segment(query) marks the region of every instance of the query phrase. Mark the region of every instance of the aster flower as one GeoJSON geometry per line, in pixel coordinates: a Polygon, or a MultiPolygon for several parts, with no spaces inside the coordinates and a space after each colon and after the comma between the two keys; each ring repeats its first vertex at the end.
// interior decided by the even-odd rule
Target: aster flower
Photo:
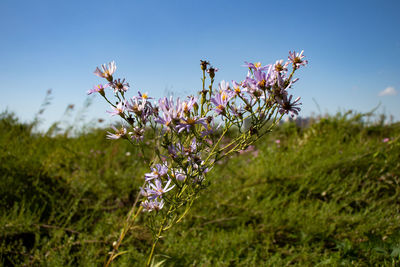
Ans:
{"type": "Polygon", "coordinates": [[[193,138],[191,143],[190,146],[184,149],[185,153],[185,155],[190,157],[194,154],[197,153],[198,143],[196,139],[197,138],[193,138]]]}
{"type": "Polygon", "coordinates": [[[96,92],[101,93],[99,94],[104,95],[104,89],[108,87],[109,86],[108,84],[104,85],[102,84],[101,84],[94,86],[93,89],[90,90],[86,93],[89,95],[96,92]]]}
{"type": "Polygon", "coordinates": [[[125,79],[118,79],[110,83],[110,86],[114,89],[114,93],[121,92],[126,92],[129,88],[129,83],[125,82],[125,79]]]}
{"type": "Polygon", "coordinates": [[[115,128],[117,127],[112,126],[111,127],[115,132],[116,133],[107,132],[107,136],[106,134],[107,139],[118,139],[126,136],[127,131],[126,128],[122,127],[119,129],[115,128]]]}
{"type": "Polygon", "coordinates": [[[232,81],[232,84],[234,92],[238,95],[241,95],[242,93],[242,83],[237,83],[236,81],[232,81]]]}
{"type": "Polygon", "coordinates": [[[207,119],[205,118],[192,117],[188,118],[181,118],[180,122],[177,125],[177,129],[179,133],[185,130],[188,132],[192,129],[193,126],[197,124],[201,124],[205,127],[207,128],[207,119]]]}
{"type": "Polygon", "coordinates": [[[142,94],[139,90],[138,92],[138,96],[142,99],[142,101],[146,102],[148,99],[154,99],[151,97],[149,97],[147,92],[142,94]]]}
{"type": "Polygon", "coordinates": [[[162,199],[160,200],[154,199],[156,200],[146,200],[141,203],[142,208],[143,206],[143,211],[146,212],[150,212],[154,210],[157,211],[162,209],[164,205],[164,201],[162,199]]]}
{"type": "Polygon", "coordinates": [[[156,122],[171,128],[171,129],[175,129],[175,125],[180,122],[180,119],[183,118],[183,106],[181,103],[179,98],[177,98],[176,102],[176,106],[171,96],[169,100],[168,98],[164,97],[164,98],[158,100],[159,106],[159,108],[162,112],[162,116],[157,116],[159,117],[155,119],[155,123],[156,122]]]}
{"type": "Polygon", "coordinates": [[[264,91],[269,87],[271,86],[270,82],[271,82],[270,78],[271,74],[271,70],[272,68],[270,65],[267,73],[264,72],[259,70],[254,71],[254,81],[258,89],[264,91]]]}
{"type": "Polygon", "coordinates": [[[243,108],[242,105],[237,106],[233,104],[231,106],[230,104],[230,109],[233,115],[240,118],[242,117],[244,110],[243,112],[243,108]]]}
{"type": "Polygon", "coordinates": [[[289,64],[289,62],[285,62],[283,65],[283,60],[277,60],[273,66],[273,69],[278,72],[285,71],[289,70],[287,68],[289,64]]]}
{"type": "Polygon", "coordinates": [[[191,96],[192,97],[187,97],[190,99],[187,101],[183,101],[181,104],[181,109],[185,114],[189,114],[191,111],[191,110],[196,103],[197,105],[197,99],[195,97],[191,96]]]}
{"type": "Polygon", "coordinates": [[[148,198],[150,196],[149,191],[151,190],[148,186],[144,188],[142,187],[140,187],[140,195],[144,196],[142,197],[148,198]]]}
{"type": "Polygon", "coordinates": [[[169,114],[165,113],[163,113],[162,116],[163,117],[159,116],[154,121],[160,124],[167,126],[168,127],[172,127],[170,128],[174,129],[172,122],[172,118],[169,114]]]}
{"type": "Polygon", "coordinates": [[[138,141],[143,141],[144,137],[144,134],[145,130],[143,128],[135,127],[133,128],[133,132],[129,132],[130,136],[131,134],[131,138],[133,141],[140,142],[138,141]]]}
{"type": "Polygon", "coordinates": [[[149,184],[152,189],[149,190],[150,197],[148,198],[151,199],[162,198],[162,195],[171,190],[176,186],[174,185],[170,186],[170,184],[172,180],[170,178],[167,183],[163,188],[162,184],[162,181],[159,179],[155,179],[155,183],[149,183],[149,184]]]}
{"type": "Polygon", "coordinates": [[[244,90],[243,91],[249,94],[252,100],[253,99],[258,99],[261,95],[262,97],[263,92],[259,87],[257,84],[257,82],[254,78],[250,77],[246,77],[245,81],[243,82],[244,88],[244,90]]]}
{"type": "Polygon", "coordinates": [[[229,83],[225,81],[221,81],[219,85],[220,91],[215,94],[213,98],[211,98],[211,101],[216,107],[215,111],[219,114],[224,114],[225,112],[226,107],[229,101],[233,96],[234,98],[235,93],[229,89],[229,83]]]}
{"type": "Polygon", "coordinates": [[[168,154],[169,154],[171,158],[175,159],[176,158],[184,153],[184,147],[180,144],[182,143],[179,143],[175,144],[170,144],[168,147],[168,154]]]}
{"type": "Polygon", "coordinates": [[[109,113],[113,116],[116,115],[123,115],[124,112],[126,108],[126,103],[125,103],[121,101],[121,102],[118,103],[116,107],[112,107],[113,110],[111,111],[106,111],[109,113]]]}
{"type": "Polygon", "coordinates": [[[244,66],[249,68],[253,70],[257,70],[261,71],[266,70],[268,69],[270,65],[268,65],[262,66],[261,62],[251,63],[247,63],[249,62],[245,61],[245,65],[244,66]]]}
{"type": "Polygon", "coordinates": [[[299,68],[300,66],[304,66],[309,63],[308,62],[307,60],[303,60],[305,56],[303,54],[304,50],[303,49],[300,53],[296,53],[294,50],[293,52],[289,51],[289,56],[288,58],[292,63],[295,68],[299,68]]]}
{"type": "Polygon", "coordinates": [[[167,175],[168,169],[169,168],[165,165],[161,164],[156,164],[154,168],[151,168],[152,172],[150,173],[146,173],[145,176],[145,180],[148,181],[155,179],[161,178],[162,177],[166,175],[167,175]]]}
{"type": "Polygon", "coordinates": [[[291,113],[291,116],[294,117],[294,115],[298,115],[298,113],[301,109],[298,106],[302,105],[302,103],[298,103],[300,99],[300,97],[297,98],[292,102],[291,103],[293,95],[290,95],[289,99],[286,94],[281,97],[283,98],[276,101],[280,104],[279,110],[280,114],[287,114],[291,113]]]}
{"type": "Polygon", "coordinates": [[[114,61],[113,61],[108,64],[108,66],[105,64],[104,64],[101,66],[102,70],[101,70],[97,67],[95,71],[94,70],[94,74],[102,78],[104,78],[111,82],[113,81],[113,77],[112,76],[116,69],[116,65],[114,61]]]}
{"type": "Polygon", "coordinates": [[[127,110],[134,113],[140,117],[144,111],[146,102],[140,100],[141,98],[134,97],[129,100],[131,101],[128,101],[126,107],[127,105],[127,110]]]}
{"type": "Polygon", "coordinates": [[[162,209],[164,205],[164,200],[162,199],[160,200],[156,199],[154,200],[153,201],[153,210],[158,211],[162,209]]]}
{"type": "Polygon", "coordinates": [[[143,124],[144,124],[148,121],[149,117],[153,115],[154,113],[154,109],[150,102],[147,101],[148,97],[146,93],[142,95],[139,91],[139,97],[136,96],[131,98],[127,103],[127,110],[136,114],[140,119],[143,124]]]}
{"type": "Polygon", "coordinates": [[[177,180],[181,182],[183,182],[186,178],[187,176],[186,175],[182,169],[177,169],[179,170],[175,170],[171,172],[171,176],[173,177],[177,180]]]}

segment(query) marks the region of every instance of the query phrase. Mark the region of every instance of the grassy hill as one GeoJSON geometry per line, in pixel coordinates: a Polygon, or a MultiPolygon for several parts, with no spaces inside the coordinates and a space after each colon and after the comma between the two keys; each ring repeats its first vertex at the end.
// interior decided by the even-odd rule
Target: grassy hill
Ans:
{"type": "MultiPolygon", "coordinates": [[[[275,131],[257,142],[253,150],[240,155],[236,155],[216,166],[208,177],[211,184],[198,200],[186,218],[168,232],[157,246],[156,261],[165,260],[165,266],[369,266],[377,265],[392,266],[400,263],[400,124],[366,123],[364,116],[348,113],[312,121],[307,127],[299,127],[294,123],[284,123],[275,131]]],[[[118,235],[122,225],[143,181],[143,174],[148,171],[141,161],[140,153],[127,142],[105,140],[106,130],[96,129],[75,136],[43,134],[32,132],[33,125],[21,123],[11,114],[3,113],[0,119],[0,262],[5,266],[101,266],[118,235]]],[[[120,249],[127,252],[115,261],[115,266],[143,266],[151,244],[151,234],[146,228],[146,215],[142,214],[120,249]]]]}

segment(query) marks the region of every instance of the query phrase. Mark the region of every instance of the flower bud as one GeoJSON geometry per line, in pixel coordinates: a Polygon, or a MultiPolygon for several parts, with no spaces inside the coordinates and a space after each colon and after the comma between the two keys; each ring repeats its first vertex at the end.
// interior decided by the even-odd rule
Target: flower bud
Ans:
{"type": "Polygon", "coordinates": [[[207,65],[211,64],[209,62],[204,60],[205,61],[201,60],[200,61],[200,65],[202,70],[205,71],[207,69],[207,65]]]}
{"type": "Polygon", "coordinates": [[[219,71],[218,70],[217,68],[211,67],[207,70],[207,74],[208,72],[210,77],[212,80],[215,76],[215,72],[219,71]]]}
{"type": "Polygon", "coordinates": [[[129,116],[127,119],[128,123],[132,125],[134,122],[134,118],[131,117],[133,116],[129,116]]]}

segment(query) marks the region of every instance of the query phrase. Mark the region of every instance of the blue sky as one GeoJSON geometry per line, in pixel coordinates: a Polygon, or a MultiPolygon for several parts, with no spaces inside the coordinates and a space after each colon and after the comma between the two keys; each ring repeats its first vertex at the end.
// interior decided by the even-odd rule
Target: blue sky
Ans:
{"type": "MultiPolygon", "coordinates": [[[[396,120],[400,120],[400,18],[398,14],[400,1],[165,1],[33,1],[1,0],[0,5],[0,63],[0,109],[13,111],[24,120],[31,120],[37,112],[47,90],[51,88],[53,92],[52,102],[44,114],[45,126],[61,118],[67,106],[72,104],[81,109],[87,97],[86,92],[99,82],[99,78],[92,74],[96,66],[115,60],[117,64],[116,76],[126,78],[131,85],[131,96],[139,89],[158,98],[171,91],[178,97],[194,93],[201,88],[199,59],[207,59],[220,69],[215,80],[243,80],[246,74],[246,68],[242,67],[244,61],[260,61],[265,64],[272,63],[278,59],[286,59],[289,50],[303,50],[310,64],[298,72],[299,82],[295,85],[293,94],[302,98],[303,105],[301,116],[319,114],[317,102],[322,113],[331,113],[351,109],[362,112],[368,111],[380,104],[380,112],[394,115],[396,120]]],[[[87,118],[109,118],[107,104],[98,96],[93,96],[93,103],[87,110],[87,118]]]]}

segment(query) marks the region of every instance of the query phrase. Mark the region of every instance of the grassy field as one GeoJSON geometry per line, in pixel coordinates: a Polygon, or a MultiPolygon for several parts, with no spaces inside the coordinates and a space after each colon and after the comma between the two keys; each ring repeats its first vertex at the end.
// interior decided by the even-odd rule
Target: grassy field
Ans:
{"type": "MultiPolygon", "coordinates": [[[[164,260],[164,266],[394,266],[400,263],[400,124],[366,123],[363,116],[348,113],[315,120],[306,127],[299,128],[293,123],[284,123],[274,132],[257,142],[254,150],[228,159],[214,169],[208,177],[211,184],[203,193],[185,219],[168,232],[157,246],[156,262],[164,260]]],[[[2,113],[0,120],[0,262],[5,266],[101,266],[117,237],[147,171],[134,147],[124,141],[110,141],[105,139],[106,130],[94,129],[72,137],[60,134],[40,134],[32,131],[33,125],[20,123],[12,114],[2,113]]],[[[114,262],[114,266],[143,266],[151,244],[151,234],[145,227],[145,216],[140,216],[137,224],[129,232],[120,250],[128,251],[114,262]]]]}

